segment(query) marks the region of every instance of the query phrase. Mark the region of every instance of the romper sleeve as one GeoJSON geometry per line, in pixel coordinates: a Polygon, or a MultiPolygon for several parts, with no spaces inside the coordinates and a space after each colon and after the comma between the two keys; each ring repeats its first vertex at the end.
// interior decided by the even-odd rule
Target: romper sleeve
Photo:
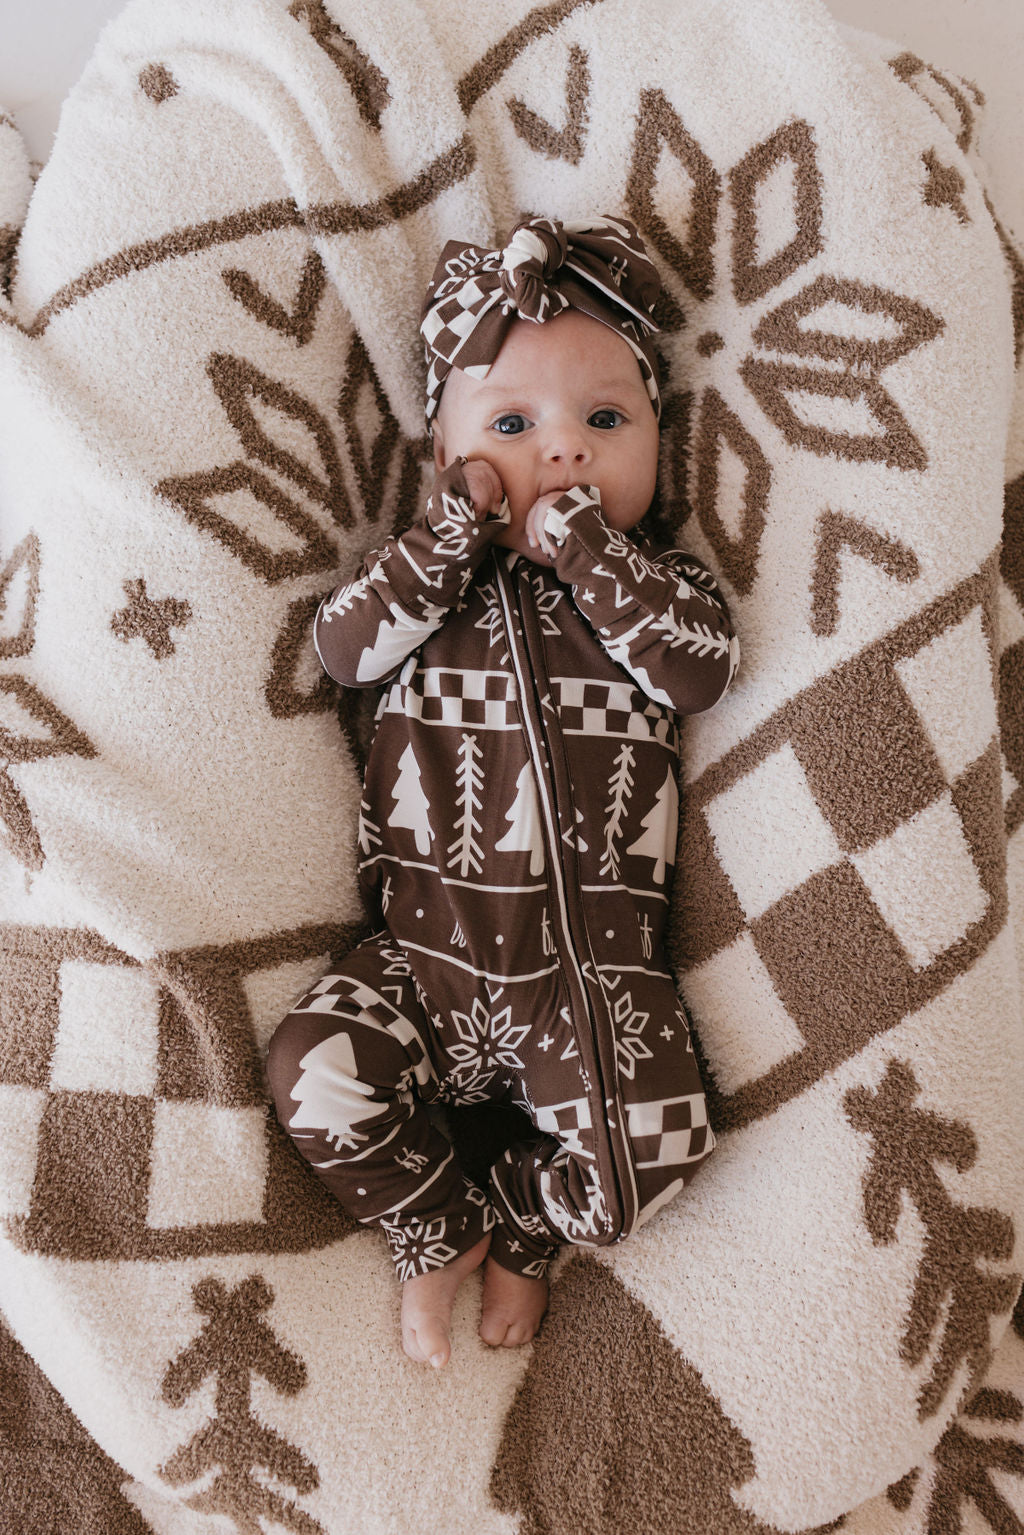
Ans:
{"type": "Polygon", "coordinates": [[[547,512],[544,531],[557,546],[554,568],[557,576],[571,587],[573,599],[608,655],[631,675],[647,696],[684,714],[702,712],[716,703],[730,686],[739,661],[739,646],[724,598],[706,565],[678,548],[658,553],[640,548],[626,533],[610,528],[604,518],[597,487],[579,486],[568,490],[547,512]]]}
{"type": "Polygon", "coordinates": [[[314,640],[320,661],[330,676],[346,686],[369,687],[385,681],[442,624],[465,593],[478,566],[493,542],[494,534],[510,520],[506,502],[496,515],[478,519],[469,495],[464,473],[465,458],[458,458],[436,477],[423,519],[367,556],[355,579],[336,588],[321,604],[314,622],[314,640]]]}

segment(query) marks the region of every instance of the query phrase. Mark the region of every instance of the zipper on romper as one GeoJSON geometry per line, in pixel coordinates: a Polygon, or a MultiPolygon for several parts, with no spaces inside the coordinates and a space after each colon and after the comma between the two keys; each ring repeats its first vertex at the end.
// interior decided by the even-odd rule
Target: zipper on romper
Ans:
{"type": "MultiPolygon", "coordinates": [[[[548,866],[555,896],[553,918],[556,948],[565,961],[563,979],[585,1017],[593,1017],[590,993],[576,941],[567,896],[562,835],[555,796],[554,772],[544,772],[544,749],[553,761],[550,736],[543,719],[540,684],[547,688],[547,671],[541,671],[542,654],[535,657],[526,637],[525,615],[505,560],[496,559],[498,586],[509,653],[516,676],[528,746],[538,786],[538,799],[548,847],[548,866]],[[516,612],[521,620],[521,635],[516,634],[516,612]]],[[[606,1122],[609,1099],[614,1103],[617,1134],[608,1134],[608,1159],[614,1178],[621,1216],[620,1228],[629,1228],[640,1206],[634,1170],[628,1153],[626,1116],[615,1072],[612,1048],[612,1081],[606,1083],[595,1034],[593,1053],[579,1050],[593,1081],[591,1094],[600,1098],[600,1113],[593,1115],[595,1130],[606,1122]]],[[[595,964],[594,989],[604,996],[595,964]]]]}

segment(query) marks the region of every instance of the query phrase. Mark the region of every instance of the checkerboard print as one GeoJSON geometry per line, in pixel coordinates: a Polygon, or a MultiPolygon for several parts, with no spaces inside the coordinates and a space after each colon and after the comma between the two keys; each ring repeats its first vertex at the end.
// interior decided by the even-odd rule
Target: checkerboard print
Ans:
{"type": "Polygon", "coordinates": [[[564,1147],[575,1155],[590,1156],[580,1137],[580,1132],[592,1130],[592,1121],[589,1102],[584,1098],[551,1105],[538,1105],[534,1111],[538,1129],[559,1139],[564,1147]]]}
{"type": "Polygon", "coordinates": [[[671,712],[648,700],[644,704],[636,686],[627,682],[609,682],[564,677],[551,679],[563,732],[568,735],[577,734],[664,740],[672,744],[678,741],[677,725],[671,712]]]}
{"type": "Polygon", "coordinates": [[[0,1212],[14,1241],[28,1250],[71,1258],[180,1257],[215,1253],[301,1250],[345,1235],[355,1225],[326,1193],[310,1187],[304,1168],[266,1106],[261,1064],[267,1036],[291,1003],[325,969],[329,950],[346,947],[345,930],[316,928],[225,947],[171,956],[146,967],[89,933],[52,929],[7,929],[0,989],[0,1212]]]}
{"type": "Polygon", "coordinates": [[[686,1095],[662,1100],[632,1104],[627,1107],[628,1131],[636,1156],[638,1170],[669,1165],[673,1166],[702,1159],[707,1153],[711,1133],[704,1095],[686,1095]]]}
{"type": "Polygon", "coordinates": [[[385,697],[384,712],[400,713],[430,723],[456,727],[473,727],[491,730],[512,730],[521,728],[516,702],[514,676],[510,673],[495,671],[464,671],[446,668],[424,667],[406,684],[400,688],[390,688],[385,697]]]}
{"type": "Polygon", "coordinates": [[[765,1115],[924,1004],[976,961],[1005,922],[1002,789],[1006,770],[998,747],[991,614],[996,583],[983,572],[799,695],[686,790],[680,838],[681,892],[672,946],[711,1080],[712,1118],[722,1126],[742,1125],[765,1115]],[[750,995],[759,999],[757,1028],[749,1027],[750,995]]]}

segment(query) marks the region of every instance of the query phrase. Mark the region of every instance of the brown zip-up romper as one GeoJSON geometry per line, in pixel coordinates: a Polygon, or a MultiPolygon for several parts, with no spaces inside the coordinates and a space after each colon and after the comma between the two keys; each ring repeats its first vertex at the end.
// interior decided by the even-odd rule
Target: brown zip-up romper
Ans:
{"type": "Polygon", "coordinates": [[[677,714],[706,710],[725,692],[735,670],[737,646],[717,585],[702,563],[676,549],[658,556],[604,522],[595,491],[577,486],[553,508],[561,547],[551,570],[491,543],[500,519],[476,520],[458,462],[438,478],[423,521],[369,556],[358,576],[324,600],[316,621],[316,645],[328,673],[347,686],[386,683],[368,764],[359,830],[361,888],[385,926],[299,1002],[272,1040],[268,1069],[280,1119],[321,1178],[358,1220],[383,1226],[401,1280],[449,1262],[493,1228],[491,1256],[513,1271],[542,1275],[559,1242],[600,1245],[619,1241],[683,1187],[714,1145],[686,1021],[661,949],[677,835],[677,714]],[[503,1100],[523,1107],[538,1131],[495,1163],[486,1192],[469,1182],[425,1105],[503,1100]]]}

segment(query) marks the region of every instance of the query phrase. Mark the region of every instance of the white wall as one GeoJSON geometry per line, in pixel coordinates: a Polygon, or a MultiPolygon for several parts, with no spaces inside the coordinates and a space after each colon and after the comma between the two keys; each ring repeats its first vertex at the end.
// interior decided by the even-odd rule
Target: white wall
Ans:
{"type": "Polygon", "coordinates": [[[1024,0],[825,0],[838,21],[875,32],[919,53],[928,62],[968,78],[983,90],[987,99],[979,146],[990,168],[990,187],[1003,218],[1024,242],[1024,43],[1024,0]]]}

